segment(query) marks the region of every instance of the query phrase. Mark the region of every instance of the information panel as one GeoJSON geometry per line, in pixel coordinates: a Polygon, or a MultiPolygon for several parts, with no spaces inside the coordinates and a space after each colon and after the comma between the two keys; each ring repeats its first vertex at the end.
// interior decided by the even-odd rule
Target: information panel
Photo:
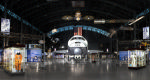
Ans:
{"type": "Polygon", "coordinates": [[[42,50],[39,48],[34,48],[27,50],[27,61],[30,62],[41,62],[42,54],[42,50]]]}
{"type": "Polygon", "coordinates": [[[143,39],[149,39],[149,27],[143,27],[143,39]]]}

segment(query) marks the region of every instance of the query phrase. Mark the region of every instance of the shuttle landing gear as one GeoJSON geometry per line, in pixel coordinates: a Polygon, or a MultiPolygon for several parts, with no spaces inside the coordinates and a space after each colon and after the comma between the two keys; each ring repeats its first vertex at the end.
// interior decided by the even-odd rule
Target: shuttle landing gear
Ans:
{"type": "Polygon", "coordinates": [[[69,62],[75,64],[73,63],[86,62],[88,61],[88,59],[87,55],[82,56],[84,55],[68,55],[68,60],[69,62]]]}

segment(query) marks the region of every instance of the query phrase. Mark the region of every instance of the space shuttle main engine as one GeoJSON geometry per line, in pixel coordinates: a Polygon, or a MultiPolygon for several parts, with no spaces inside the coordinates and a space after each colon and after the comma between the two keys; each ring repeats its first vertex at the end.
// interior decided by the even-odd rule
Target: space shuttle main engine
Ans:
{"type": "Polygon", "coordinates": [[[72,37],[68,42],[68,56],[69,58],[67,59],[72,60],[70,59],[81,60],[83,57],[84,59],[86,55],[87,57],[88,49],[88,43],[86,39],[82,36],[78,35],[76,35],[72,37]]]}

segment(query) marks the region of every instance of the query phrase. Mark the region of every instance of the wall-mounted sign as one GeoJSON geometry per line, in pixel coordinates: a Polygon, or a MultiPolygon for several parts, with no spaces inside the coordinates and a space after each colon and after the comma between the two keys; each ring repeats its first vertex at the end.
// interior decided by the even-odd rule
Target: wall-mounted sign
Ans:
{"type": "Polygon", "coordinates": [[[149,39],[149,27],[143,27],[143,39],[149,39]]]}

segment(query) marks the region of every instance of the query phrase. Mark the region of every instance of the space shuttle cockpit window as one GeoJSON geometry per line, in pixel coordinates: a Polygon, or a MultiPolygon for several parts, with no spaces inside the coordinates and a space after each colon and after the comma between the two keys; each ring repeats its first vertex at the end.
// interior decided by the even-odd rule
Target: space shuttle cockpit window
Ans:
{"type": "Polygon", "coordinates": [[[70,40],[84,40],[85,42],[85,39],[81,37],[74,37],[70,40]]]}
{"type": "Polygon", "coordinates": [[[74,37],[70,40],[75,40],[77,38],[75,37],[74,37]]]}
{"type": "Polygon", "coordinates": [[[78,37],[78,39],[82,40],[86,40],[84,38],[80,37],[78,37]]]}

